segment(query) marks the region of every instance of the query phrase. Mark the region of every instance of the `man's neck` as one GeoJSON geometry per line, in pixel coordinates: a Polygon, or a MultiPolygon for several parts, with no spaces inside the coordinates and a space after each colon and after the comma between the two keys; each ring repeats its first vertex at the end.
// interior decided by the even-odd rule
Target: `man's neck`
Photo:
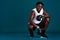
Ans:
{"type": "Polygon", "coordinates": [[[38,14],[40,11],[41,10],[37,10],[38,14]]]}

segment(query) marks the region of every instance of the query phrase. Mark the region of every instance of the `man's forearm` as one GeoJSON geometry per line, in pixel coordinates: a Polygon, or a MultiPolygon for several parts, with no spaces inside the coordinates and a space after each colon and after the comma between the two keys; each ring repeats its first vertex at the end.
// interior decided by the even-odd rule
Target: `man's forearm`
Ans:
{"type": "Polygon", "coordinates": [[[50,20],[50,18],[46,18],[45,26],[44,29],[46,30],[49,24],[50,20]]]}

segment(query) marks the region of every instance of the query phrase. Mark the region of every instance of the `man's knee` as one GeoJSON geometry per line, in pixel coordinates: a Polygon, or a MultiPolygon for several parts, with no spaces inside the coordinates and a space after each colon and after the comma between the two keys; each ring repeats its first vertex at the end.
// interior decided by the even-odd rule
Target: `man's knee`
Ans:
{"type": "Polygon", "coordinates": [[[46,21],[49,22],[50,20],[50,18],[46,18],[46,21]]]}
{"type": "Polygon", "coordinates": [[[33,31],[37,28],[32,25],[29,25],[29,30],[33,30],[33,31]]]}
{"type": "Polygon", "coordinates": [[[29,25],[29,27],[28,28],[32,30],[33,29],[33,25],[29,25]]]}

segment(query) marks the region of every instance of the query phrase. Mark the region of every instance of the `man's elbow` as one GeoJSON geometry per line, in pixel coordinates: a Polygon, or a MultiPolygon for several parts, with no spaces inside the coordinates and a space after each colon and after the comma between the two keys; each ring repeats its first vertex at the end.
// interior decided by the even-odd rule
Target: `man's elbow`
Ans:
{"type": "Polygon", "coordinates": [[[48,14],[46,18],[50,18],[50,16],[48,14]]]}

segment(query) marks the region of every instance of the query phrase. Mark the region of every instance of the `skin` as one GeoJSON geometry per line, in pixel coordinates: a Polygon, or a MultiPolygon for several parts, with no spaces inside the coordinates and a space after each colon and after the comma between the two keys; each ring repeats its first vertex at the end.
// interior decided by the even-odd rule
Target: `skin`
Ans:
{"type": "MultiPolygon", "coordinates": [[[[32,11],[30,16],[30,20],[29,29],[32,30],[34,26],[35,28],[36,26],[36,25],[33,21],[35,14],[35,13],[36,12],[32,11]]],[[[44,25],[45,25],[44,27],[45,31],[48,27],[48,26],[50,19],[50,17],[48,13],[44,10],[43,13],[46,18],[46,21],[44,25]]],[[[40,11],[43,7],[43,5],[42,4],[38,4],[36,7],[37,11],[40,12],[40,11]]]]}

